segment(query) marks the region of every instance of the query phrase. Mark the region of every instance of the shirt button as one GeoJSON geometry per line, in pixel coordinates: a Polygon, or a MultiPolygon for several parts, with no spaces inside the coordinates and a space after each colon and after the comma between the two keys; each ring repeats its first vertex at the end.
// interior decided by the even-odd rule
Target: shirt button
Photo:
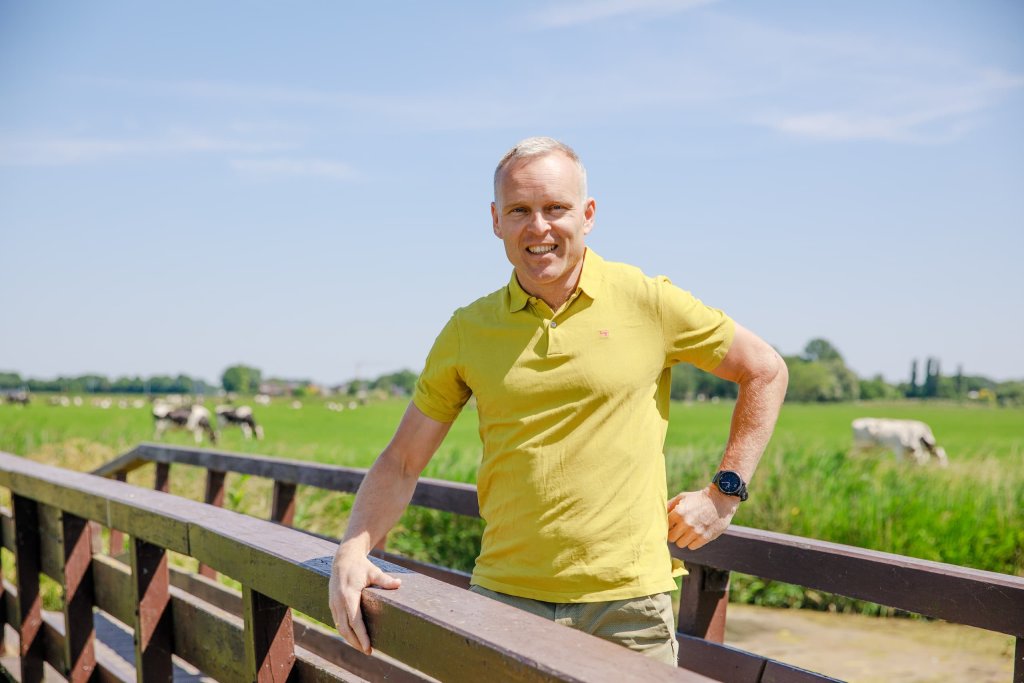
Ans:
{"type": "Polygon", "coordinates": [[[556,328],[557,326],[557,322],[555,321],[551,321],[550,326],[552,328],[556,328]]]}

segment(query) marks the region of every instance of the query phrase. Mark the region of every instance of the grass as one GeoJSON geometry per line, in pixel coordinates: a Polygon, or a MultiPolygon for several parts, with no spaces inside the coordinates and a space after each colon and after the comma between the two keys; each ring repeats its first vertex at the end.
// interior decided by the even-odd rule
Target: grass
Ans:
{"type": "MultiPolygon", "coordinates": [[[[733,520],[737,524],[1009,574],[1024,574],[1024,410],[935,403],[902,402],[785,406],[774,437],[751,484],[751,497],[733,520]],[[864,416],[915,418],[927,421],[951,457],[946,470],[895,462],[891,454],[849,456],[851,420],[864,416]]],[[[388,441],[405,407],[405,401],[383,402],[341,412],[328,411],[321,400],[306,400],[302,409],[293,409],[287,400],[256,408],[268,437],[263,442],[245,441],[238,430],[224,431],[218,447],[226,450],[367,468],[388,441]]],[[[149,409],[49,406],[38,400],[28,407],[0,406],[0,449],[78,470],[91,469],[153,436],[149,409]]],[[[670,492],[702,487],[716,469],[728,432],[732,403],[674,404],[665,448],[670,492]]],[[[410,509],[388,540],[393,549],[416,557],[469,570],[478,549],[481,522],[429,510],[410,509]]],[[[425,476],[473,483],[481,451],[474,410],[467,408],[426,470],[425,476]]],[[[734,597],[745,602],[878,612],[876,607],[740,575],[734,579],[734,597]]],[[[333,536],[342,534],[352,497],[300,486],[297,499],[296,525],[333,536]]],[[[266,518],[270,505],[270,482],[230,474],[227,479],[226,507],[266,518]]],[[[200,500],[203,490],[202,472],[182,466],[172,474],[172,492],[200,500]]],[[[151,487],[152,472],[133,472],[128,481],[151,487]]],[[[191,444],[191,434],[169,433],[168,443],[191,444]]]]}

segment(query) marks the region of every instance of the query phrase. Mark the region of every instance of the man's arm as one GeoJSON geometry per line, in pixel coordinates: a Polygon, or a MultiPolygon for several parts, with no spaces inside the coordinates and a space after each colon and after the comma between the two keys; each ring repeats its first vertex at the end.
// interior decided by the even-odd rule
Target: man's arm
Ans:
{"type": "Polygon", "coordinates": [[[361,591],[371,585],[392,589],[398,588],[402,581],[381,571],[367,557],[372,548],[383,539],[400,517],[410,501],[420,474],[440,445],[452,424],[433,420],[410,403],[391,441],[377,459],[359,488],[351,513],[347,529],[335,555],[329,587],[329,605],[339,633],[349,644],[369,655],[372,650],[361,611],[361,591]]]}
{"type": "MultiPolygon", "coordinates": [[[[719,469],[735,470],[745,481],[749,482],[773,431],[788,385],[788,371],[784,361],[772,347],[750,331],[737,324],[731,348],[712,374],[739,384],[739,393],[733,412],[729,437],[719,469]]],[[[728,526],[740,503],[739,498],[723,494],[710,483],[703,490],[680,493],[668,502],[669,533],[668,540],[683,548],[697,549],[720,535],[728,526]]]]}

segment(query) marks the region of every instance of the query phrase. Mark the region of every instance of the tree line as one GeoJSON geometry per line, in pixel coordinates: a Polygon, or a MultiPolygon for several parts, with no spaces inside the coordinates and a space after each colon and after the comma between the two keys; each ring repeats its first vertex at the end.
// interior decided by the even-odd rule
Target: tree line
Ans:
{"type": "MultiPolygon", "coordinates": [[[[929,399],[972,400],[1001,405],[1024,405],[1024,380],[997,382],[981,375],[965,375],[960,366],[954,375],[942,375],[939,359],[928,357],[921,366],[916,358],[911,362],[909,378],[906,382],[889,383],[880,375],[861,379],[847,365],[839,350],[826,339],[817,338],[809,341],[801,354],[783,356],[789,370],[789,386],[785,400],[795,402],[833,402],[857,400],[929,399]]],[[[318,392],[319,386],[308,380],[264,379],[261,369],[237,363],[224,369],[219,386],[185,375],[124,376],[112,379],[96,373],[48,380],[23,377],[15,372],[0,372],[0,391],[124,394],[207,394],[219,390],[243,394],[255,394],[263,388],[276,388],[275,393],[303,396],[318,392]]],[[[679,364],[672,369],[671,397],[676,400],[693,400],[737,397],[737,385],[687,364],[679,364]]],[[[418,373],[404,369],[369,379],[354,379],[334,389],[354,397],[366,391],[380,391],[392,394],[411,395],[418,373]]]]}
{"type": "MultiPolygon", "coordinates": [[[[1024,380],[997,382],[981,375],[965,375],[960,366],[953,376],[941,375],[940,359],[929,357],[921,369],[916,359],[912,361],[908,382],[889,383],[880,375],[861,379],[846,364],[839,350],[826,339],[816,338],[809,341],[801,354],[783,356],[789,371],[789,383],[786,400],[792,402],[834,402],[858,400],[889,400],[905,398],[923,399],[972,400],[1004,405],[1024,405],[1024,380]]],[[[691,400],[703,398],[735,398],[737,386],[687,364],[673,367],[671,396],[677,400],[691,400]]]]}

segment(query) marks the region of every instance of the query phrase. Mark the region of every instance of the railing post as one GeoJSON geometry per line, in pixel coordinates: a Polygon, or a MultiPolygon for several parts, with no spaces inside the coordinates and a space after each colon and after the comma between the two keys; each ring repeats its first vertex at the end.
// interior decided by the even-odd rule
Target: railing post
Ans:
{"type": "MultiPolygon", "coordinates": [[[[226,473],[223,471],[208,469],[207,471],[205,493],[204,499],[206,503],[218,507],[223,507],[223,503],[225,494],[225,487],[224,485],[226,473]]],[[[215,578],[217,572],[210,566],[200,563],[199,568],[199,574],[209,578],[215,578]]]]}
{"type": "Polygon", "coordinates": [[[11,497],[15,531],[15,562],[17,577],[17,600],[19,620],[21,683],[37,683],[43,679],[43,665],[45,657],[45,645],[41,631],[42,623],[42,614],[39,578],[41,564],[38,507],[36,501],[15,494],[11,497]]]}
{"type": "Polygon", "coordinates": [[[289,679],[295,660],[292,617],[290,608],[244,585],[243,590],[243,608],[245,649],[247,664],[247,680],[260,683],[284,683],[289,679]]]}
{"type": "Polygon", "coordinates": [[[1014,668],[1014,683],[1024,683],[1024,637],[1016,637],[1014,668]]]}
{"type": "Polygon", "coordinates": [[[725,628],[729,586],[729,572],[687,561],[686,567],[690,574],[683,577],[678,618],[678,629],[681,633],[702,638],[713,642],[724,643],[725,628]]]}
{"type": "Polygon", "coordinates": [[[170,464],[163,462],[156,463],[156,468],[154,486],[154,490],[160,491],[165,493],[169,493],[170,464]]]}
{"type": "Polygon", "coordinates": [[[135,662],[138,682],[173,681],[173,669],[171,657],[173,650],[173,631],[171,621],[168,563],[166,552],[162,547],[134,538],[131,547],[132,583],[136,608],[135,631],[135,662]]]}
{"type": "MultiPolygon", "coordinates": [[[[124,535],[122,531],[111,528],[109,538],[109,555],[113,557],[117,557],[123,554],[125,550],[124,545],[124,535]]],[[[127,475],[123,470],[115,474],[113,478],[118,481],[125,482],[127,475]]]]}
{"type": "Polygon", "coordinates": [[[296,485],[275,480],[273,490],[273,497],[271,515],[271,521],[290,526],[294,523],[296,485]]]}
{"type": "Polygon", "coordinates": [[[64,657],[64,675],[70,683],[84,683],[94,675],[96,664],[94,647],[95,631],[93,618],[94,590],[91,566],[92,554],[92,524],[84,519],[63,511],[61,518],[61,527],[63,551],[64,618],[65,622],[64,657]]]}

